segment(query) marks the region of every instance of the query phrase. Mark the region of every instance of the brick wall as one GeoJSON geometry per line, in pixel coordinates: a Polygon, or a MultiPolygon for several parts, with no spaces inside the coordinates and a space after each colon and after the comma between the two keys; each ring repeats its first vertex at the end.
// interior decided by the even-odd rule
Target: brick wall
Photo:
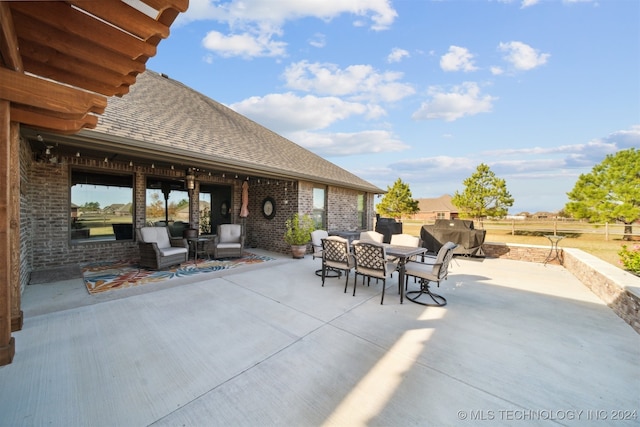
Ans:
{"type": "MultiPolygon", "coordinates": [[[[70,205],[70,179],[72,167],[93,171],[132,173],[134,185],[134,219],[136,228],[145,226],[146,182],[148,176],[182,179],[184,171],[157,167],[132,165],[128,163],[80,157],[66,157],[58,164],[34,160],[34,154],[25,142],[22,155],[24,193],[21,200],[21,255],[22,269],[21,286],[27,285],[30,271],[47,269],[65,265],[97,261],[109,261],[138,258],[138,248],[135,241],[72,242],[69,237],[70,205]]],[[[313,183],[268,179],[250,179],[249,184],[249,216],[245,219],[239,218],[242,184],[245,177],[226,174],[230,177],[199,175],[194,200],[198,199],[199,183],[232,186],[231,222],[244,224],[247,247],[256,247],[287,254],[290,249],[283,239],[285,220],[295,213],[311,213],[313,206],[313,183]],[[262,201],[267,197],[272,197],[276,203],[276,213],[274,218],[268,221],[262,214],[262,201]]],[[[357,197],[360,192],[327,186],[328,229],[349,229],[357,225],[357,197]]],[[[373,198],[367,195],[367,219],[369,224],[373,224],[373,198]]],[[[194,213],[190,221],[193,227],[198,227],[197,202],[194,202],[194,213]]]]}
{"type": "MultiPolygon", "coordinates": [[[[548,256],[549,256],[551,247],[528,245],[485,242],[482,246],[485,256],[492,258],[499,258],[544,263],[548,256]]],[[[559,249],[559,257],[562,261],[564,255],[563,253],[563,249],[559,249]]],[[[550,262],[550,264],[560,264],[557,259],[550,262]]]]}

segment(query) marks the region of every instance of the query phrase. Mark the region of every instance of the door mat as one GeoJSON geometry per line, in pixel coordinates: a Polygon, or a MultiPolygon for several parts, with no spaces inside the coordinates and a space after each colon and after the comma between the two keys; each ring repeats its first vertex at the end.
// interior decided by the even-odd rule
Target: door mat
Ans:
{"type": "Polygon", "coordinates": [[[192,259],[180,265],[161,270],[150,270],[140,267],[137,263],[128,261],[102,262],[91,263],[82,265],[83,277],[87,289],[90,294],[95,294],[113,290],[122,289],[148,284],[161,282],[175,278],[191,277],[199,274],[213,272],[235,268],[239,266],[266,262],[276,259],[272,257],[256,255],[245,251],[242,258],[234,258],[215,260],[199,260],[196,264],[192,259]]]}
{"type": "Polygon", "coordinates": [[[44,270],[40,270],[32,271],[30,275],[29,284],[44,284],[80,278],[82,277],[82,271],[79,264],[73,264],[64,266],[56,267],[44,270]]]}

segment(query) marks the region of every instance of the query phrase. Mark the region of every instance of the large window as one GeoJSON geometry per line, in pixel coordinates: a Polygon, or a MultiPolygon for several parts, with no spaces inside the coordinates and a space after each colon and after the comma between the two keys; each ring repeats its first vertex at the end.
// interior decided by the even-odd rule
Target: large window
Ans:
{"type": "Polygon", "coordinates": [[[323,187],[315,187],[313,190],[313,210],[312,215],[315,225],[316,229],[326,229],[326,189],[323,187]]]}
{"type": "Polygon", "coordinates": [[[184,183],[181,181],[173,181],[154,178],[148,178],[146,192],[145,218],[147,225],[168,226],[172,237],[182,237],[185,229],[190,227],[189,222],[189,194],[184,188],[184,183]]]}
{"type": "Polygon", "coordinates": [[[117,175],[91,172],[79,170],[72,170],[71,177],[70,235],[71,240],[76,242],[102,240],[129,240],[133,238],[133,175],[117,175]]]}
{"type": "Polygon", "coordinates": [[[368,228],[366,222],[365,195],[360,193],[357,197],[357,209],[358,223],[360,228],[365,230],[368,228]]]}

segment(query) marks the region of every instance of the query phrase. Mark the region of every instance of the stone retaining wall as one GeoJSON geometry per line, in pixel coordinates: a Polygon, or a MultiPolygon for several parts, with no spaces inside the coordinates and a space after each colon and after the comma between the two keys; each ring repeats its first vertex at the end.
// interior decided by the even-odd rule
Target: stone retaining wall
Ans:
{"type": "MultiPolygon", "coordinates": [[[[579,249],[571,248],[561,248],[559,252],[559,257],[562,261],[562,265],[576,277],[605,303],[620,317],[632,327],[636,332],[640,333],[640,278],[579,249]]],[[[492,258],[501,258],[534,262],[545,262],[551,247],[486,242],[482,245],[485,256],[492,258]]],[[[560,264],[556,259],[552,264],[560,264]]]]}

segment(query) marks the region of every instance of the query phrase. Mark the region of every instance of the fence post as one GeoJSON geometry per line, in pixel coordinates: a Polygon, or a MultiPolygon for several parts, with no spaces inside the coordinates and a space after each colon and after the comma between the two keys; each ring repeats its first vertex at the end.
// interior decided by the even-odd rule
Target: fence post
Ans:
{"type": "Polygon", "coordinates": [[[512,219],[512,228],[511,233],[512,231],[512,236],[516,235],[515,234],[515,221],[516,220],[512,219]]]}
{"type": "Polygon", "coordinates": [[[605,241],[608,241],[609,239],[609,233],[608,226],[608,222],[606,222],[605,225],[605,241]]]}
{"type": "Polygon", "coordinates": [[[554,236],[557,236],[557,219],[554,219],[554,236]]]}

